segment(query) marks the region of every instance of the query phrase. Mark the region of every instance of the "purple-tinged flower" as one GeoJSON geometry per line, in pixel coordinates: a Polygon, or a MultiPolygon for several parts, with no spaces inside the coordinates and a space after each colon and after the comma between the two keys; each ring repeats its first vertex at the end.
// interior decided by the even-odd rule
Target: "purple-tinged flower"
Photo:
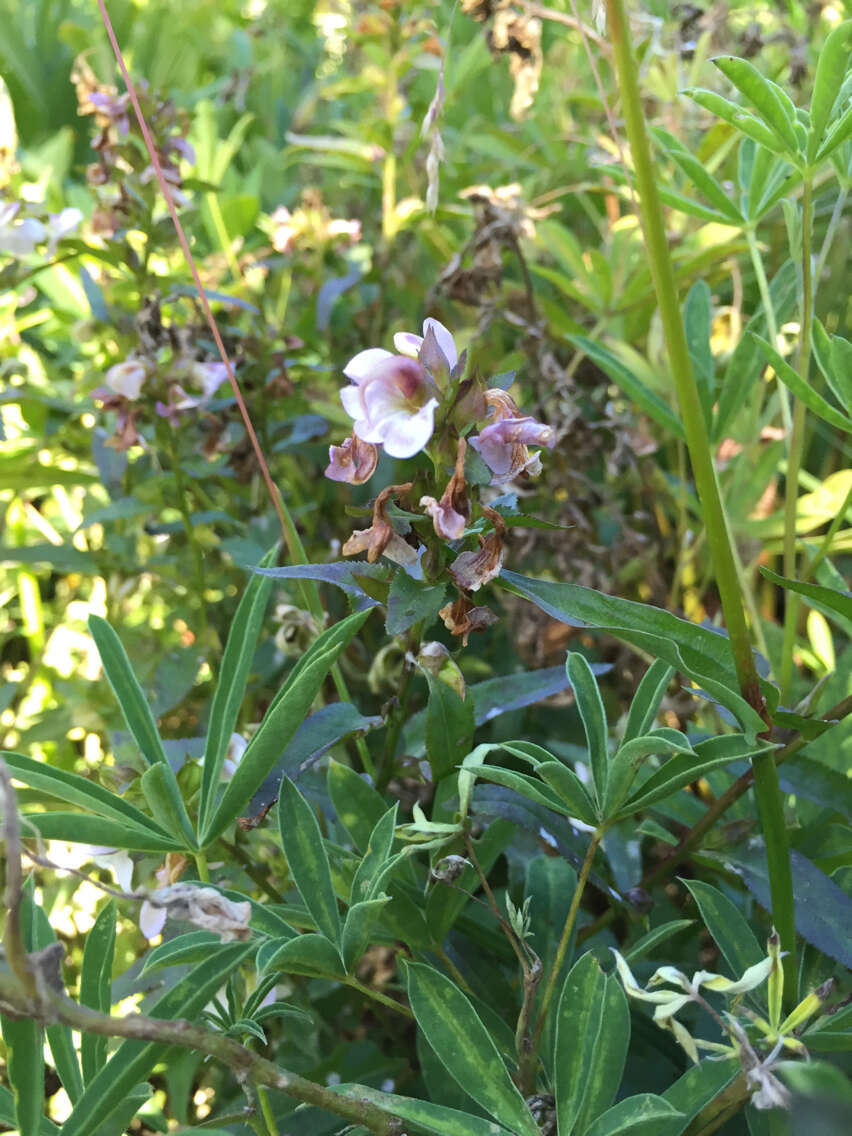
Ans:
{"type": "Polygon", "coordinates": [[[434,429],[434,412],[438,404],[437,389],[430,375],[419,361],[378,348],[372,348],[361,352],[351,359],[343,371],[353,383],[341,391],[341,401],[346,411],[354,420],[354,432],[362,441],[382,445],[388,455],[397,458],[408,458],[422,450],[430,439],[434,429]]]}
{"type": "Polygon", "coordinates": [[[182,386],[177,385],[175,389],[177,394],[181,396],[180,400],[174,404],[174,410],[184,410],[205,407],[219,388],[229,377],[227,366],[222,362],[193,362],[189,368],[189,374],[196,384],[201,387],[202,393],[200,397],[188,395],[182,386]]]}
{"type": "Polygon", "coordinates": [[[531,454],[527,446],[536,445],[552,448],[555,443],[555,433],[551,427],[536,420],[530,416],[521,416],[515,401],[505,392],[497,388],[486,391],[486,401],[494,413],[494,421],[483,427],[478,435],[470,439],[470,444],[479,453],[493,474],[491,484],[496,485],[510,481],[524,473],[530,476],[536,476],[542,471],[538,454],[531,454]]]}
{"type": "Polygon", "coordinates": [[[439,537],[450,540],[461,539],[470,515],[470,503],[464,471],[466,444],[465,439],[459,439],[455,471],[439,501],[429,495],[421,497],[420,504],[432,518],[434,530],[439,537]]]}
{"type": "Polygon", "coordinates": [[[371,443],[362,441],[354,432],[351,437],[345,440],[341,446],[329,446],[329,464],[325,471],[325,476],[332,480],[358,485],[366,483],[375,471],[378,460],[378,449],[371,443]]]}
{"type": "Polygon", "coordinates": [[[431,330],[439,355],[448,373],[457,366],[459,355],[453,336],[445,326],[433,318],[427,318],[423,325],[423,337],[409,332],[397,333],[394,337],[394,345],[399,353],[414,358],[418,358],[428,366],[433,365],[433,360],[422,358],[421,353],[431,330]]]}
{"type": "Polygon", "coordinates": [[[142,387],[148,375],[148,368],[146,363],[139,359],[129,358],[124,361],[113,366],[108,370],[105,376],[106,385],[110,390],[128,400],[134,401],[140,397],[142,387]]]}

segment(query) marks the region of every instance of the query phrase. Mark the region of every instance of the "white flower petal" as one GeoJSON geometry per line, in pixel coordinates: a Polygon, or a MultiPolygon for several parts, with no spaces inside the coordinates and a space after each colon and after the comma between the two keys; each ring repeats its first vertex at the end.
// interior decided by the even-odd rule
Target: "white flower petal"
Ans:
{"type": "Polygon", "coordinates": [[[166,922],[166,907],[156,907],[146,900],[142,905],[139,918],[139,927],[145,938],[151,940],[161,934],[166,922]]]}
{"type": "Polygon", "coordinates": [[[341,402],[347,414],[354,419],[362,418],[364,414],[364,407],[362,398],[360,388],[354,385],[349,385],[341,390],[340,395],[341,402]]]}
{"type": "Polygon", "coordinates": [[[370,375],[377,365],[385,359],[392,357],[392,353],[382,348],[370,348],[356,354],[343,369],[343,373],[355,382],[359,383],[370,375]]]}
{"type": "Polygon", "coordinates": [[[134,866],[127,852],[123,850],[93,847],[91,853],[91,857],[94,863],[100,867],[112,872],[115,879],[122,891],[127,892],[132,891],[132,878],[134,866]]]}
{"type": "Polygon", "coordinates": [[[394,335],[394,345],[396,349],[400,354],[413,358],[417,358],[421,346],[424,338],[413,333],[403,332],[394,335]]]}
{"type": "Polygon", "coordinates": [[[383,430],[384,436],[381,440],[386,453],[391,457],[400,458],[410,457],[422,450],[431,438],[434,428],[434,412],[438,404],[437,399],[432,398],[414,415],[402,413],[396,415],[386,422],[383,430]]]}
{"type": "Polygon", "coordinates": [[[737,982],[712,972],[700,971],[693,976],[693,984],[696,988],[703,984],[709,989],[729,995],[734,995],[747,992],[764,982],[768,977],[774,964],[773,957],[769,956],[760,962],[748,968],[737,982]]]}
{"type": "Polygon", "coordinates": [[[458,361],[458,352],[452,335],[446,327],[437,320],[432,318],[427,318],[424,322],[423,328],[424,334],[431,328],[442,352],[447,360],[450,370],[454,368],[458,361]]]}

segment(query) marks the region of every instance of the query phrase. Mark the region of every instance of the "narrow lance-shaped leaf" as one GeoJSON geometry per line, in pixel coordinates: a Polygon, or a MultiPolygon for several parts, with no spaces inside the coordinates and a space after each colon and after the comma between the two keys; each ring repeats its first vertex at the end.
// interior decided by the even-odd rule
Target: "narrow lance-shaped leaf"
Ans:
{"type": "Polygon", "coordinates": [[[829,120],[843,82],[848,72],[849,55],[852,48],[852,20],[846,20],[831,31],[821,49],[815,76],[810,109],[810,127],[807,146],[807,161],[812,164],[822,143],[829,120]]]}
{"type": "Polygon", "coordinates": [[[695,900],[705,926],[715,941],[733,975],[738,977],[750,968],[762,962],[766,955],[741,911],[729,898],[710,884],[698,880],[682,879],[695,900]]]}
{"type": "MultiPolygon", "coordinates": [[[[78,1057],[70,1027],[59,1022],[45,1026],[45,1032],[50,1048],[55,1069],[72,1104],[76,1102],[83,1091],[83,1080],[78,1057]]],[[[33,903],[33,941],[35,949],[40,950],[57,941],[57,936],[42,907],[33,903]]]]}
{"type": "Polygon", "coordinates": [[[141,782],[142,791],[155,819],[161,827],[181,838],[187,848],[191,850],[197,848],[196,837],[189,817],[174,773],[168,764],[159,763],[150,768],[142,775],[141,782]]]}
{"type": "Polygon", "coordinates": [[[625,1098],[614,1105],[602,1115],[585,1131],[584,1136],[651,1136],[681,1136],[684,1123],[683,1115],[662,1097],[647,1093],[625,1098]]]}
{"type": "Polygon", "coordinates": [[[473,703],[469,697],[463,698],[445,682],[431,674],[426,674],[429,690],[425,727],[426,749],[433,775],[433,780],[437,781],[448,774],[459,764],[470,749],[475,726],[473,703]]]}
{"type": "Polygon", "coordinates": [[[775,154],[788,154],[788,148],[762,120],[750,114],[741,107],[715,92],[700,88],[689,88],[683,92],[699,105],[714,114],[746,136],[754,140],[775,154]]]}
{"type": "Polygon", "coordinates": [[[777,351],[765,340],[751,333],[764,357],[772,366],[779,379],[810,409],[819,417],[845,432],[852,432],[852,418],[835,408],[789,365],[777,351]]]}
{"type": "Polygon", "coordinates": [[[159,853],[182,850],[185,846],[179,837],[171,837],[147,827],[132,825],[128,822],[94,816],[76,812],[57,811],[53,812],[36,812],[25,814],[27,823],[45,838],[112,848],[159,853]]]}
{"type": "Polygon", "coordinates": [[[126,723],[144,758],[149,765],[158,762],[166,763],[166,757],[153,715],[129,661],[127,654],[117,634],[107,621],[93,614],[87,624],[98,649],[106,676],[119,704],[126,723]]]}
{"type": "Polygon", "coordinates": [[[340,921],[328,858],[319,824],[312,808],[289,778],[282,780],[278,806],[279,828],[283,848],[290,871],[305,905],[313,917],[319,930],[339,947],[341,939],[340,921]]]}
{"type": "Polygon", "coordinates": [[[409,963],[405,966],[409,998],[418,1026],[449,1073],[476,1102],[498,1121],[509,1126],[521,1136],[541,1136],[523,1098],[512,1081],[497,1047],[468,999],[449,978],[425,964],[409,963]]]}
{"type": "MultiPolygon", "coordinates": [[[[10,1017],[0,1014],[0,1024],[6,1049],[6,1073],[15,1101],[15,1122],[20,1136],[39,1136],[44,1110],[44,1077],[43,1030],[40,1023],[27,1019],[10,1017]]],[[[19,911],[19,919],[24,949],[30,952],[37,948],[33,882],[31,877],[24,889],[19,911]]]]}
{"type": "Polygon", "coordinates": [[[704,164],[670,133],[661,129],[656,129],[651,132],[667,154],[689,178],[693,184],[726,220],[735,225],[742,225],[745,221],[723,188],[707,170],[704,164]]]}
{"type": "Polygon", "coordinates": [[[791,154],[796,154],[799,149],[799,141],[794,126],[796,119],[795,106],[782,88],[764,76],[747,60],[728,56],[715,59],[715,65],[742,93],[791,154]]]}
{"type": "Polygon", "coordinates": [[[295,665],[284,686],[270,705],[260,727],[253,736],[210,821],[200,837],[204,847],[222,833],[237,817],[275,765],[282,752],[307,714],[329,671],[343,649],[360,628],[369,614],[369,609],[349,616],[323,633],[295,665]]]}
{"type": "MultiPolygon", "coordinates": [[[[215,796],[228,745],[235,728],[258,638],[272,585],[272,578],[254,573],[240,601],[230,629],[211,709],[205,748],[199,806],[199,828],[204,829],[215,805],[215,796]]],[[[271,549],[261,561],[261,567],[269,567],[274,561],[277,549],[271,549]]]]}
{"type": "Polygon", "coordinates": [[[829,615],[833,613],[840,616],[846,621],[852,621],[852,591],[842,591],[817,584],[811,584],[786,578],[762,566],[760,571],[764,577],[781,586],[804,596],[819,610],[826,610],[829,615]]]}
{"type": "MultiPolygon", "coordinates": [[[[104,1014],[110,1013],[111,1003],[112,969],[114,961],[116,909],[115,901],[111,899],[102,909],[86,937],[80,976],[80,1003],[104,1014]]],[[[85,1032],[81,1036],[81,1062],[84,1082],[88,1084],[105,1064],[108,1048],[108,1038],[85,1032]]]]}
{"type": "Polygon", "coordinates": [[[583,655],[573,652],[567,656],[566,671],[574,692],[575,700],[582,722],[588,746],[590,765],[598,802],[602,803],[605,795],[608,767],[607,721],[603,704],[595,678],[587,661],[583,655]]]}
{"type": "Polygon", "coordinates": [[[667,688],[674,674],[673,668],[663,661],[656,659],[644,674],[629,709],[623,740],[628,741],[647,734],[652,727],[667,688]]]}

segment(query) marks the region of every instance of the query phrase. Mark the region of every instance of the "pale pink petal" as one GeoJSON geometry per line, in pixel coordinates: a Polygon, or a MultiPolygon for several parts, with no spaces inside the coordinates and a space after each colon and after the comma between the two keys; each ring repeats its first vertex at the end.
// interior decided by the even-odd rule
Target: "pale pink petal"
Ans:
{"type": "Polygon", "coordinates": [[[439,346],[446,359],[451,370],[455,367],[458,361],[458,352],[452,335],[446,327],[437,320],[432,318],[427,318],[423,324],[424,336],[431,327],[439,346]]]}
{"type": "Polygon", "coordinates": [[[166,908],[154,906],[146,900],[142,905],[139,918],[139,924],[140,930],[146,939],[151,940],[160,935],[165,925],[166,919],[166,908]]]}
{"type": "Polygon", "coordinates": [[[377,365],[385,359],[393,357],[392,353],[384,349],[378,348],[370,348],[356,354],[343,369],[343,373],[355,383],[359,383],[370,376],[377,365]]]}
{"type": "Polygon", "coordinates": [[[399,353],[416,359],[424,338],[413,333],[403,332],[394,335],[394,346],[399,353]]]}
{"type": "Polygon", "coordinates": [[[466,525],[465,517],[460,514],[448,504],[444,504],[430,496],[423,496],[420,500],[420,505],[432,519],[435,533],[444,539],[453,540],[460,539],[464,533],[466,525]]]}
{"type": "Polygon", "coordinates": [[[390,457],[401,458],[410,457],[422,450],[431,438],[434,428],[434,412],[438,404],[437,399],[432,398],[414,415],[401,413],[386,422],[383,429],[384,435],[382,440],[385,451],[390,457]]]}
{"type": "Polygon", "coordinates": [[[361,391],[359,387],[354,385],[349,385],[341,390],[340,395],[342,405],[347,414],[354,419],[358,419],[364,417],[364,406],[361,391]]]}

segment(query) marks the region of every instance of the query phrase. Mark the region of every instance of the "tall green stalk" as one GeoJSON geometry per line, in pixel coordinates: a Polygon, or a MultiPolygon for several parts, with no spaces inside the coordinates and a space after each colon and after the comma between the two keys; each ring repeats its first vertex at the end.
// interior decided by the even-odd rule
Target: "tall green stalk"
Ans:
{"type": "MultiPolygon", "coordinates": [[[[745,699],[761,713],[766,714],[750,640],[731,539],[712,458],[711,444],[699,397],[686,338],[645,120],[624,0],[607,0],[607,23],[627,136],[634,165],[634,180],[648,257],[696,486],[740,686],[745,699]]],[[[773,758],[768,754],[753,760],[756,797],[765,839],[773,916],[785,952],[785,985],[789,998],[795,995],[795,934],[793,892],[782,797],[773,758]]]]}

